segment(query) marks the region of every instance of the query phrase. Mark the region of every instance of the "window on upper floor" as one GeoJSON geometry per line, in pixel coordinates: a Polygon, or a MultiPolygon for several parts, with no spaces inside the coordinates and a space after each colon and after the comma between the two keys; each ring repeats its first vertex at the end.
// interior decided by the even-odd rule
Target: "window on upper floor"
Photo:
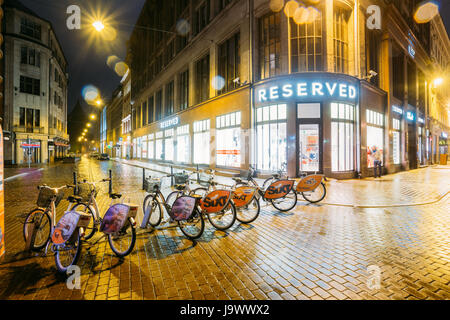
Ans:
{"type": "Polygon", "coordinates": [[[194,20],[193,31],[194,35],[199,33],[201,31],[208,25],[210,18],[210,0],[204,0],[196,9],[194,13],[194,20]]]}
{"type": "Polygon", "coordinates": [[[263,79],[278,75],[281,73],[281,65],[280,61],[281,51],[280,17],[280,13],[272,13],[259,18],[259,58],[260,78],[263,79]]]}
{"type": "Polygon", "coordinates": [[[208,54],[196,62],[195,71],[196,71],[195,78],[195,91],[196,95],[195,99],[196,103],[200,103],[209,99],[210,81],[210,71],[209,54],[208,54]]]}
{"type": "Polygon", "coordinates": [[[27,36],[32,37],[36,39],[41,40],[41,25],[29,20],[25,18],[21,18],[20,33],[27,36]]]}
{"type": "Polygon", "coordinates": [[[174,81],[170,81],[166,86],[165,93],[165,116],[168,116],[173,114],[174,112],[174,81]]]}
{"type": "Polygon", "coordinates": [[[20,92],[30,94],[36,95],[40,96],[40,79],[36,79],[28,77],[22,76],[20,76],[20,92]]]}
{"type": "Polygon", "coordinates": [[[290,23],[291,37],[290,41],[291,53],[291,72],[295,73],[296,72],[321,71],[323,70],[323,57],[322,14],[319,10],[315,20],[307,23],[298,24],[291,18],[289,19],[290,23]]]}
{"type": "Polygon", "coordinates": [[[370,30],[366,28],[366,70],[365,70],[367,77],[372,69],[374,71],[379,75],[373,76],[370,78],[369,82],[376,86],[379,86],[380,72],[380,54],[381,34],[376,30],[370,30]]]}
{"type": "Polygon", "coordinates": [[[218,94],[220,94],[233,90],[239,85],[233,81],[239,77],[240,71],[240,34],[238,33],[231,37],[219,46],[219,50],[218,55],[219,55],[218,64],[218,76],[221,76],[224,80],[224,85],[222,89],[218,90],[218,94]]]}
{"type": "Polygon", "coordinates": [[[350,16],[350,12],[346,10],[339,7],[334,7],[333,24],[333,33],[334,37],[333,41],[334,47],[334,71],[338,73],[348,73],[349,48],[348,41],[348,20],[350,16]]]}
{"type": "Polygon", "coordinates": [[[25,46],[21,46],[21,64],[26,64],[35,66],[40,67],[40,62],[41,58],[40,53],[39,51],[25,46]]]}
{"type": "Polygon", "coordinates": [[[180,110],[184,110],[188,108],[189,104],[189,70],[186,70],[179,75],[179,100],[180,110]]]}

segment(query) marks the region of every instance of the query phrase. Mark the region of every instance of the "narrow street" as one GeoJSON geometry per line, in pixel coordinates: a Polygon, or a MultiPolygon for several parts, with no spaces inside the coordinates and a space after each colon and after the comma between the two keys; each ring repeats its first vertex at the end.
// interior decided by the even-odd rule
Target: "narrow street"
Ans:
{"type": "MultiPolygon", "coordinates": [[[[72,174],[75,170],[81,180],[97,181],[108,176],[108,170],[112,170],[114,191],[122,193],[126,200],[139,205],[137,221],[139,226],[142,219],[142,203],[145,193],[142,189],[142,168],[114,161],[100,161],[83,158],[79,163],[53,166],[5,182],[5,216],[7,256],[0,261],[0,299],[286,299],[450,299],[450,199],[449,193],[450,166],[434,166],[382,177],[381,179],[345,180],[331,180],[327,186],[327,196],[322,204],[312,205],[300,201],[292,212],[282,213],[261,201],[261,215],[250,226],[237,223],[227,232],[216,231],[206,220],[205,234],[196,242],[186,239],[177,227],[138,230],[136,247],[131,255],[122,260],[117,259],[104,239],[94,246],[84,242],[81,258],[78,263],[82,270],[81,290],[69,290],[66,286],[66,277],[57,275],[53,255],[45,257],[25,253],[21,222],[16,216],[33,208],[38,194],[37,186],[44,183],[56,187],[72,183],[72,174]],[[381,272],[380,289],[368,289],[368,266],[376,266],[381,272]]],[[[102,215],[108,206],[107,184],[103,184],[97,198],[102,215]]],[[[67,209],[67,201],[62,201],[58,208],[58,218],[67,209]]],[[[89,242],[93,242],[101,236],[97,234],[89,242]]]]}

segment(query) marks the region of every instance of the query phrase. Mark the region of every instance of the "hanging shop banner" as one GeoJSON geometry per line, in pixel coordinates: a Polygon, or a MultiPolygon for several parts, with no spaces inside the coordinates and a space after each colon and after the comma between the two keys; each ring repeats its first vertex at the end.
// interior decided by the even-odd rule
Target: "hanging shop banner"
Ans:
{"type": "Polygon", "coordinates": [[[2,127],[0,124],[0,257],[4,256],[5,250],[5,240],[4,242],[5,237],[4,216],[4,177],[3,144],[3,134],[2,127]]]}

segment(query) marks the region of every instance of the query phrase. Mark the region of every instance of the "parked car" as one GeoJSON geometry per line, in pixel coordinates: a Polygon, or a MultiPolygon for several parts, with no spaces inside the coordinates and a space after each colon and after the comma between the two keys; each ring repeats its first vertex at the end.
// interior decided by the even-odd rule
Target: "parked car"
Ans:
{"type": "Polygon", "coordinates": [[[89,158],[96,159],[98,159],[100,156],[101,155],[97,152],[92,152],[89,154],[89,158]]]}
{"type": "Polygon", "coordinates": [[[110,160],[109,155],[105,153],[104,153],[100,154],[100,155],[98,159],[101,160],[110,160]]]}

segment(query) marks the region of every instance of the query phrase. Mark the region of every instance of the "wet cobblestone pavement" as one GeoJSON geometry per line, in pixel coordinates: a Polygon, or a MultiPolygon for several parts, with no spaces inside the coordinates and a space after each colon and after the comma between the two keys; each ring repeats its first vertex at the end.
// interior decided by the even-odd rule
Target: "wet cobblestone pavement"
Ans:
{"type": "MultiPolygon", "coordinates": [[[[122,260],[115,256],[104,240],[93,246],[85,244],[78,264],[82,269],[81,290],[68,290],[64,276],[57,275],[53,256],[43,257],[24,253],[22,225],[16,215],[33,209],[37,195],[36,185],[44,183],[55,186],[71,183],[74,169],[83,179],[98,180],[106,177],[109,169],[113,172],[114,190],[123,193],[126,201],[130,200],[140,206],[137,221],[139,226],[142,218],[142,202],[145,192],[140,190],[142,183],[142,169],[112,161],[102,162],[85,159],[78,163],[55,166],[6,182],[6,236],[7,255],[0,263],[0,299],[257,299],[450,299],[450,196],[444,196],[449,190],[450,166],[438,166],[390,175],[377,180],[330,181],[327,196],[323,204],[311,205],[301,202],[291,212],[281,213],[262,203],[261,216],[251,225],[236,224],[226,232],[216,231],[207,221],[205,232],[198,241],[193,242],[185,238],[178,228],[159,228],[155,230],[139,230],[135,249],[131,255],[122,260]],[[368,289],[368,266],[377,266],[381,272],[380,289],[368,289]],[[430,203],[425,205],[405,206],[405,205],[430,203]],[[365,206],[383,206],[369,209],[365,206]]],[[[97,199],[103,214],[109,203],[105,184],[97,199]]],[[[64,200],[58,207],[58,218],[68,206],[64,200]]]]}

